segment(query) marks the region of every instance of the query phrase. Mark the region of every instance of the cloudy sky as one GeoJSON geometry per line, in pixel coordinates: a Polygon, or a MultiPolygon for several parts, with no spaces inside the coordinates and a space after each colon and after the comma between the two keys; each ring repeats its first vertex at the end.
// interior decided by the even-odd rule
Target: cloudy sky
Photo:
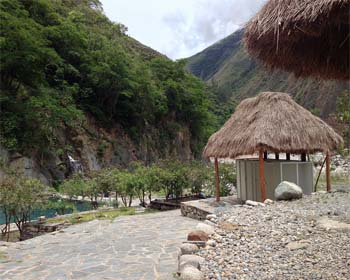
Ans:
{"type": "Polygon", "coordinates": [[[101,0],[106,15],[113,21],[122,23],[128,27],[128,34],[143,43],[165,54],[172,59],[176,59],[188,57],[202,50],[206,47],[225,37],[233,32],[243,25],[249,18],[255,14],[266,0],[101,0]]]}

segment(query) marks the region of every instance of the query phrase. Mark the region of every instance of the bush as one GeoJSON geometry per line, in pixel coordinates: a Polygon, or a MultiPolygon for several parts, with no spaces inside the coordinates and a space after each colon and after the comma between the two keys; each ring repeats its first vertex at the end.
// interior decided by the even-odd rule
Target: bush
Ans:
{"type": "Polygon", "coordinates": [[[233,164],[220,164],[219,170],[220,180],[220,195],[222,196],[226,196],[230,195],[231,191],[234,186],[235,188],[237,184],[236,171],[233,164]]]}
{"type": "Polygon", "coordinates": [[[75,212],[77,211],[76,207],[73,202],[68,201],[64,200],[59,200],[55,201],[48,201],[46,205],[45,206],[46,209],[54,209],[58,215],[63,215],[67,213],[68,212],[75,212]]]}

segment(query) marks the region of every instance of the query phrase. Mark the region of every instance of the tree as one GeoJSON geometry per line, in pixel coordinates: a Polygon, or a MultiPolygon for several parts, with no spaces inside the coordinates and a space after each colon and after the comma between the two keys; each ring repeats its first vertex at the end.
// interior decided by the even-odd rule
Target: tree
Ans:
{"type": "Polygon", "coordinates": [[[80,195],[83,199],[86,195],[86,185],[85,187],[86,179],[80,174],[75,174],[69,179],[65,180],[63,184],[59,188],[61,193],[63,193],[69,197],[69,199],[78,199],[80,195]]]}
{"type": "Polygon", "coordinates": [[[146,188],[148,195],[149,200],[151,203],[152,199],[152,193],[161,191],[162,185],[162,173],[164,172],[158,165],[154,164],[153,165],[148,167],[146,171],[145,178],[146,176],[146,188]]]}
{"type": "Polygon", "coordinates": [[[135,192],[135,179],[134,174],[133,174],[125,170],[120,172],[119,177],[120,180],[119,183],[118,191],[121,197],[124,207],[131,207],[132,202],[135,192]]]}
{"type": "Polygon", "coordinates": [[[29,221],[33,210],[41,207],[47,202],[48,198],[45,192],[45,186],[37,179],[30,179],[22,175],[7,175],[0,183],[0,206],[5,216],[6,224],[3,233],[10,231],[10,221],[13,220],[19,231],[21,239],[23,237],[24,227],[29,221]]]}
{"type": "Polygon", "coordinates": [[[98,206],[98,197],[102,194],[103,190],[98,184],[96,178],[91,178],[85,177],[81,174],[75,174],[72,178],[67,180],[62,184],[59,191],[65,194],[71,199],[79,199],[80,195],[83,200],[86,196],[90,199],[92,207],[97,210],[98,206]]]}

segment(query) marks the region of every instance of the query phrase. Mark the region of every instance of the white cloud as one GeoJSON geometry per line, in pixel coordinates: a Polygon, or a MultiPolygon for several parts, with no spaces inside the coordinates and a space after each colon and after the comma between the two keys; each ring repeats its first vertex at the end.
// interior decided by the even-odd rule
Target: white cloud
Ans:
{"type": "Polygon", "coordinates": [[[129,35],[149,46],[165,54],[171,58],[176,59],[190,56],[230,34],[236,30],[258,11],[261,6],[266,0],[177,0],[170,1],[159,0],[101,0],[106,14],[111,20],[125,24],[129,29],[129,35]]]}

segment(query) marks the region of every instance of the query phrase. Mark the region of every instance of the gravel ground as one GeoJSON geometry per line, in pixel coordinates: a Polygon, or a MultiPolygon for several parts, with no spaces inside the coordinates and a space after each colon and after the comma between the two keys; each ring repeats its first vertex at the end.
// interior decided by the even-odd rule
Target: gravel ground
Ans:
{"type": "Polygon", "coordinates": [[[286,202],[276,202],[269,205],[252,207],[247,205],[234,207],[230,210],[218,215],[218,226],[213,237],[216,242],[216,246],[203,248],[198,254],[206,259],[202,267],[206,279],[218,279],[222,280],[229,279],[350,279],[350,229],[327,229],[321,226],[321,221],[330,219],[344,223],[350,223],[350,192],[334,192],[329,194],[319,193],[308,196],[296,201],[286,202]]]}

